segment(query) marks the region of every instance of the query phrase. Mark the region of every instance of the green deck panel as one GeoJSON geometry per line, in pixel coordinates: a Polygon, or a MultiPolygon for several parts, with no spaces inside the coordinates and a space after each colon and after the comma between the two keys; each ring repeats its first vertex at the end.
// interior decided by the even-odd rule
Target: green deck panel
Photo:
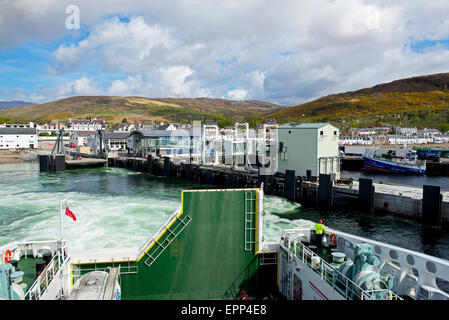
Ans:
{"type": "Polygon", "coordinates": [[[27,291],[32,285],[36,279],[36,262],[42,260],[42,258],[33,258],[32,256],[25,259],[25,257],[21,257],[18,263],[19,270],[24,272],[23,282],[27,284],[27,291]]]}
{"type": "MultiPolygon", "coordinates": [[[[245,191],[236,190],[232,191],[183,192],[183,209],[180,220],[187,216],[191,217],[192,221],[150,267],[144,264],[146,254],[140,261],[130,264],[138,266],[138,274],[121,274],[122,299],[234,299],[238,298],[242,289],[248,292],[256,292],[259,287],[271,287],[275,281],[275,267],[259,268],[259,258],[255,254],[254,248],[249,252],[244,250],[245,191]],[[261,268],[266,274],[268,269],[272,277],[264,277],[263,282],[259,275],[261,268]]],[[[170,236],[166,231],[158,241],[160,243],[170,236]]],[[[80,265],[81,269],[93,269],[94,265],[80,265]]],[[[256,190],[251,190],[252,198],[256,198],[256,190]]],[[[153,247],[149,250],[150,254],[157,247],[153,247]]],[[[102,264],[103,269],[109,265],[102,264]]],[[[255,219],[253,219],[253,227],[255,227],[255,219]]]]}

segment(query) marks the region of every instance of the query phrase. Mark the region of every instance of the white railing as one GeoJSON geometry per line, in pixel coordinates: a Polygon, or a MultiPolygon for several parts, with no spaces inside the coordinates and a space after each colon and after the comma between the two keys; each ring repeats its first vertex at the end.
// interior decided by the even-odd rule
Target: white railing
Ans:
{"type": "Polygon", "coordinates": [[[404,300],[401,298],[396,294],[392,291],[387,289],[379,289],[377,290],[369,290],[363,291],[361,296],[361,300],[379,300],[372,297],[381,296],[385,299],[382,300],[404,300]]]}
{"type": "Polygon", "coordinates": [[[52,281],[58,273],[65,265],[69,261],[68,250],[67,251],[68,246],[66,241],[64,241],[61,251],[57,251],[52,257],[51,261],[44,269],[27,292],[25,295],[25,300],[39,300],[46,291],[52,281]],[[64,252],[64,255],[61,253],[64,252]]]}
{"type": "Polygon", "coordinates": [[[385,297],[385,300],[403,300],[389,289],[384,289],[365,291],[359,286],[320,257],[302,243],[299,241],[292,246],[287,237],[280,246],[287,250],[294,253],[296,257],[300,259],[303,263],[320,276],[320,278],[328,283],[334,290],[338,292],[347,299],[356,300],[378,300],[378,296],[385,297]],[[319,265],[314,265],[313,257],[318,257],[320,261],[319,265]]]}
{"type": "Polygon", "coordinates": [[[170,217],[153,235],[143,246],[139,248],[137,256],[137,260],[138,259],[144,254],[146,250],[162,233],[165,229],[167,229],[181,211],[181,205],[170,217]]]}
{"type": "Polygon", "coordinates": [[[46,251],[50,251],[53,255],[57,250],[60,246],[60,241],[54,240],[46,240],[42,241],[37,241],[21,242],[17,242],[15,243],[17,246],[21,256],[24,255],[26,259],[29,254],[30,254],[34,257],[41,253],[46,251]]]}

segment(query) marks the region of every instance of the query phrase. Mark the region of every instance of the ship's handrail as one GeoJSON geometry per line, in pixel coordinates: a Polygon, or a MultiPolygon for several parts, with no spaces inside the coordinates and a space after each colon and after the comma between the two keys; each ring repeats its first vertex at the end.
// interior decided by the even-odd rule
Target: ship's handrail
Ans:
{"type": "MultiPolygon", "coordinates": [[[[421,259],[425,262],[429,261],[435,263],[440,271],[443,273],[438,275],[444,280],[449,281],[449,276],[447,276],[449,271],[449,260],[444,259],[436,257],[420,252],[415,251],[394,245],[354,235],[343,232],[327,227],[326,228],[325,234],[330,234],[334,233],[337,237],[337,238],[342,237],[347,240],[358,243],[368,243],[374,246],[384,247],[385,249],[397,251],[399,253],[405,255],[410,255],[415,258],[421,259]]],[[[285,229],[283,234],[294,235],[303,235],[311,232],[311,229],[301,229],[285,229]]],[[[418,268],[418,261],[415,261],[414,267],[418,268]]]]}
{"type": "MultiPolygon", "coordinates": [[[[407,255],[412,256],[415,260],[412,266],[417,269],[420,273],[424,272],[432,276],[436,276],[436,273],[433,274],[427,270],[426,264],[429,262],[433,263],[438,271],[438,277],[446,281],[449,281],[449,277],[447,272],[449,271],[449,261],[444,259],[428,255],[424,253],[413,251],[412,250],[381,242],[346,233],[328,228],[327,232],[331,233],[335,233],[338,237],[342,237],[353,242],[368,243],[374,246],[378,246],[387,250],[392,251],[396,251],[399,256],[399,261],[403,258],[406,262],[407,255]]],[[[384,253],[379,256],[385,255],[384,253]]],[[[401,265],[405,265],[403,262],[401,265]]]]}
{"type": "Polygon", "coordinates": [[[361,296],[361,300],[370,300],[370,298],[378,292],[381,293],[387,293],[388,300],[404,300],[392,291],[388,289],[379,289],[377,290],[369,290],[363,291],[361,296]]]}
{"type": "Polygon", "coordinates": [[[68,244],[65,240],[62,246],[61,251],[57,251],[55,255],[53,255],[51,262],[46,266],[42,272],[31,286],[25,295],[25,300],[39,300],[46,290],[55,276],[59,271],[70,259],[68,253],[68,244]],[[64,257],[62,252],[65,252],[64,257]]]}
{"type": "Polygon", "coordinates": [[[385,300],[403,300],[396,294],[388,289],[373,290],[367,291],[363,289],[316,254],[300,241],[294,241],[294,247],[291,246],[291,241],[286,237],[281,244],[286,250],[294,253],[297,258],[301,259],[304,264],[310,267],[315,273],[319,274],[321,279],[327,282],[335,290],[341,294],[347,299],[352,299],[357,298],[360,300],[364,300],[368,299],[377,300],[375,294],[379,293],[387,299],[385,300]],[[320,264],[318,268],[313,267],[313,259],[315,256],[320,258],[320,264]],[[336,284],[339,283],[344,287],[342,289],[336,284]],[[298,243],[300,248],[299,253],[297,249],[298,243]]]}

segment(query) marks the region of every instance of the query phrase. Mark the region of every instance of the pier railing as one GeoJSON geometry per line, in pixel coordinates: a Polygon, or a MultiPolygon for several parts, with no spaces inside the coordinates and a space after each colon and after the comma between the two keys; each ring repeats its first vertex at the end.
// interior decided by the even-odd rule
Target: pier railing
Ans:
{"type": "Polygon", "coordinates": [[[341,294],[347,300],[403,300],[396,294],[389,289],[369,290],[364,290],[354,282],[347,277],[306,246],[300,241],[292,241],[286,237],[281,243],[281,247],[290,252],[291,252],[307,266],[312,270],[319,275],[321,279],[327,282],[333,289],[341,294]],[[316,256],[320,260],[318,264],[314,260],[316,256]]]}

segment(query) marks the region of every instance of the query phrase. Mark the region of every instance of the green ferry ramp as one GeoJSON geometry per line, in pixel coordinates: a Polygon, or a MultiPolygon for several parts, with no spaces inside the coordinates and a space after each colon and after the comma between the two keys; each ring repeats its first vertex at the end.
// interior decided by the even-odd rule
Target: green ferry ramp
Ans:
{"type": "Polygon", "coordinates": [[[95,259],[95,263],[72,261],[72,275],[74,281],[89,271],[120,267],[121,298],[135,300],[148,299],[165,300],[163,299],[189,300],[212,299],[239,299],[242,290],[255,297],[261,298],[277,292],[277,253],[260,253],[259,249],[263,240],[262,230],[263,222],[263,192],[259,189],[228,189],[226,190],[193,190],[183,191],[181,195],[181,206],[139,251],[134,260],[120,261],[116,258],[107,260],[95,259]]]}

